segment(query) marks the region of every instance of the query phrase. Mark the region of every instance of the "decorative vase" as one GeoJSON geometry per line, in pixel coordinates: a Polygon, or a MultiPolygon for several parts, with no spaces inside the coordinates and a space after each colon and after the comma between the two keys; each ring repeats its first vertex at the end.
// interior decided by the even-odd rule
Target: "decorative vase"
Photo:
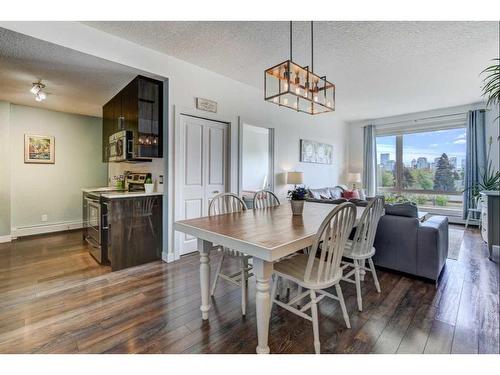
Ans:
{"type": "Polygon", "coordinates": [[[154,184],[152,183],[150,184],[146,183],[144,184],[145,192],[146,193],[152,193],[154,189],[154,184]]]}
{"type": "Polygon", "coordinates": [[[304,200],[291,200],[291,206],[293,215],[302,215],[303,213],[304,204],[304,200]]]}

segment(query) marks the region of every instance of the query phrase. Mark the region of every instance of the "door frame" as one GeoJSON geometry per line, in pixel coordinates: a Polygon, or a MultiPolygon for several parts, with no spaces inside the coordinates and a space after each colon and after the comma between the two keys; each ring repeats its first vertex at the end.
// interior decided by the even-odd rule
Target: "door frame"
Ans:
{"type": "Polygon", "coordinates": [[[271,186],[270,190],[274,192],[275,184],[275,129],[270,123],[270,126],[266,126],[250,122],[239,116],[238,119],[238,183],[237,187],[238,193],[241,197],[242,191],[242,186],[243,162],[242,158],[243,154],[243,125],[245,124],[257,127],[264,128],[269,130],[269,146],[270,168],[269,174],[270,178],[269,185],[271,186]]]}
{"type": "MultiPolygon", "coordinates": [[[[204,120],[212,121],[228,124],[226,145],[227,149],[226,156],[226,191],[232,191],[232,172],[233,166],[231,165],[232,143],[232,137],[234,132],[231,125],[238,122],[234,120],[229,120],[222,115],[214,114],[194,109],[174,105],[173,108],[174,125],[173,130],[173,143],[172,148],[171,179],[172,183],[170,196],[172,220],[169,221],[173,223],[178,219],[179,211],[179,203],[178,201],[180,188],[180,163],[179,146],[181,141],[180,136],[181,116],[188,116],[204,120]]],[[[167,258],[168,262],[174,261],[180,259],[180,252],[178,239],[172,224],[168,228],[171,240],[171,247],[173,250],[167,258]]]]}

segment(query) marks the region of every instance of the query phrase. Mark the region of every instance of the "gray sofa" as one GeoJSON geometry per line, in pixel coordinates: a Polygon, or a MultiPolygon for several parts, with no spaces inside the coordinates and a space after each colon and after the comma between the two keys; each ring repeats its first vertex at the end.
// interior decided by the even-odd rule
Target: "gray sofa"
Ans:
{"type": "Polygon", "coordinates": [[[336,204],[340,204],[348,201],[353,203],[359,206],[365,206],[369,203],[364,196],[363,199],[346,199],[342,197],[342,193],[348,188],[343,185],[338,185],[333,187],[318,188],[314,189],[308,189],[308,196],[305,201],[319,203],[336,204]]]}
{"type": "Polygon", "coordinates": [[[398,271],[436,281],[438,280],[448,255],[448,218],[444,216],[434,216],[421,223],[417,217],[417,207],[407,203],[396,205],[386,205],[386,214],[380,219],[376,234],[374,245],[376,253],[373,259],[376,266],[398,271]]]}
{"type": "MultiPolygon", "coordinates": [[[[373,261],[379,267],[397,271],[437,281],[444,265],[448,254],[448,218],[444,216],[434,216],[422,223],[418,218],[418,210],[416,206],[410,203],[403,203],[399,204],[385,204],[385,215],[380,219],[374,243],[376,251],[373,261]]],[[[309,189],[309,196],[306,200],[312,202],[332,204],[338,204],[348,201],[340,196],[345,187],[341,186],[336,186],[332,188],[309,189]]],[[[350,199],[349,201],[359,206],[366,206],[371,198],[367,197],[366,199],[350,199]]]]}

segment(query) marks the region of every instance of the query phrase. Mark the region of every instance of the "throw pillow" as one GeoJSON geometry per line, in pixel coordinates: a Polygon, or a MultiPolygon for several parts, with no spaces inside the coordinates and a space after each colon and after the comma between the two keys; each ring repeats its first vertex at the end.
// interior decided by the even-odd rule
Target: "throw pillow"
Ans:
{"type": "Polygon", "coordinates": [[[350,191],[348,190],[344,190],[342,194],[342,197],[348,199],[359,199],[359,195],[357,190],[350,191]]]}
{"type": "Polygon", "coordinates": [[[330,195],[332,199],[340,199],[342,196],[342,189],[339,187],[335,187],[331,188],[328,188],[330,195]]]}

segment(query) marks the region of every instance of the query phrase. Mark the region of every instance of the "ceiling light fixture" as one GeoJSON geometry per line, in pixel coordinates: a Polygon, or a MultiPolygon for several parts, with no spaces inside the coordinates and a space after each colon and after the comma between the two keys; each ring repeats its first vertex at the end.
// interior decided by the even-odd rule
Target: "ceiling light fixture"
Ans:
{"type": "Polygon", "coordinates": [[[303,67],[293,62],[292,57],[292,21],[290,21],[290,58],[282,63],[265,70],[265,79],[264,86],[265,100],[297,111],[314,115],[322,113],[330,112],[335,110],[335,85],[327,80],[325,76],[319,76],[313,72],[314,65],[313,24],[311,20],[311,67],[307,66],[303,67]]]}
{"type": "Polygon", "coordinates": [[[41,81],[37,81],[39,82],[33,83],[32,89],[31,87],[30,92],[35,96],[35,100],[39,102],[40,102],[46,99],[47,98],[47,94],[42,90],[46,87],[41,81]]]}

